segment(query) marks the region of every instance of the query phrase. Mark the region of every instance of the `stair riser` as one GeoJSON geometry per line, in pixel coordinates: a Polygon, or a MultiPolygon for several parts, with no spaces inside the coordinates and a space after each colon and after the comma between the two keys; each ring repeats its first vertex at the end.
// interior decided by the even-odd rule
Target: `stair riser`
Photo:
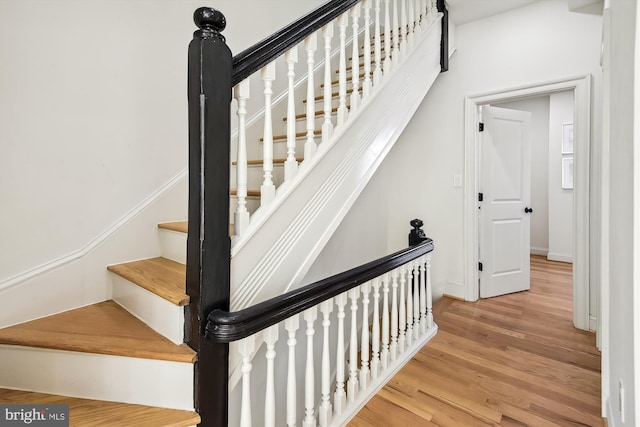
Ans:
{"type": "MultiPolygon", "coordinates": [[[[113,289],[113,299],[128,311],[141,320],[154,330],[176,344],[182,344],[184,341],[184,308],[176,305],[115,274],[110,273],[112,277],[113,289]]],[[[186,258],[186,245],[182,245],[182,256],[186,258]]],[[[172,252],[178,252],[178,246],[169,248],[172,252]]],[[[186,243],[186,234],[184,240],[186,243]]]]}
{"type": "Polygon", "coordinates": [[[177,232],[172,230],[160,229],[160,238],[163,257],[182,264],[186,264],[186,247],[187,237],[186,233],[177,232]]]}
{"type": "Polygon", "coordinates": [[[104,400],[188,410],[193,410],[193,364],[95,354],[2,345],[0,349],[0,387],[104,400]]]}

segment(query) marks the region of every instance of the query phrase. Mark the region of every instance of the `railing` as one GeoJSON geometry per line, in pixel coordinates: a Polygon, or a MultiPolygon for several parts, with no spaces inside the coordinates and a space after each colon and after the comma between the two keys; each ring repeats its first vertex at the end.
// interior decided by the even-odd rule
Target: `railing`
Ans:
{"type": "MultiPolygon", "coordinates": [[[[204,425],[227,426],[227,413],[229,365],[220,361],[229,359],[229,345],[205,338],[205,319],[214,310],[228,311],[231,243],[229,236],[231,181],[235,187],[234,229],[238,239],[249,233],[254,225],[250,213],[258,207],[249,207],[248,199],[258,199],[263,214],[277,199],[276,187],[283,182],[293,186],[303,167],[310,167],[317,152],[331,145],[332,139],[390,76],[425,30],[436,21],[445,4],[441,0],[333,0],[233,58],[222,34],[227,22],[222,13],[210,8],[199,8],[193,16],[198,29],[189,47],[188,95],[189,105],[189,226],[187,246],[187,291],[191,300],[186,310],[185,341],[199,354],[195,369],[195,403],[204,425]],[[273,117],[281,112],[286,118],[285,152],[278,159],[274,154],[274,134],[273,117]],[[262,80],[264,105],[252,105],[248,75],[262,80]],[[250,191],[249,166],[254,163],[262,164],[258,190],[250,191]],[[233,96],[237,99],[236,116],[237,130],[231,130],[233,96]],[[297,66],[299,43],[306,53],[306,62],[297,66]],[[322,42],[323,61],[315,62],[319,38],[322,42]],[[276,80],[276,70],[283,67],[287,70],[286,79],[276,80]],[[281,86],[286,96],[273,97],[274,90],[281,86]],[[337,40],[334,44],[334,20],[338,22],[337,40]],[[316,73],[323,84],[316,89],[316,73]],[[275,173],[275,165],[282,165],[282,173],[275,173]],[[316,113],[315,102],[321,102],[322,108],[316,113]],[[295,127],[298,120],[303,127],[302,133],[295,127]],[[238,145],[231,148],[232,134],[238,145]],[[337,69],[337,81],[330,78],[337,69]],[[305,142],[301,147],[295,142],[299,139],[305,142]],[[230,180],[232,166],[236,171],[230,180]]],[[[443,47],[447,35],[443,31],[443,47]]]]}
{"type": "MultiPolygon", "coordinates": [[[[431,304],[430,253],[433,249],[433,241],[424,238],[420,244],[234,313],[215,309],[208,317],[205,337],[221,345],[237,340],[233,348],[241,359],[240,407],[229,415],[228,425],[251,426],[253,420],[260,420],[259,425],[320,426],[341,425],[349,419],[374,392],[435,333],[431,304]],[[252,372],[256,366],[266,386],[258,391],[260,398],[252,400],[252,372]],[[277,366],[276,350],[281,334],[286,337],[285,360],[277,366]],[[297,335],[302,320],[304,324],[306,350],[297,347],[297,335]],[[263,344],[266,348],[262,361],[254,355],[263,344]],[[303,375],[305,388],[302,393],[297,393],[297,384],[303,375]],[[321,348],[319,370],[314,359],[317,346],[321,348]],[[318,316],[323,331],[321,340],[316,334],[318,316]],[[300,355],[304,356],[303,364],[303,368],[296,362],[300,355]],[[276,396],[284,397],[277,406],[276,396]],[[348,316],[349,330],[345,327],[348,316]]],[[[232,383],[229,388],[233,392],[236,385],[232,383]]]]}

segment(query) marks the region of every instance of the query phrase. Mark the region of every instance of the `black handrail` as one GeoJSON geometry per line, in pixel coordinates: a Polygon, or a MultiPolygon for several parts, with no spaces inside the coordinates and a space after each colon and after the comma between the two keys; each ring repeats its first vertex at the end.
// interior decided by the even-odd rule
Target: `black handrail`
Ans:
{"type": "Polygon", "coordinates": [[[233,82],[234,86],[268,64],[313,33],[344,13],[361,0],[331,0],[301,18],[277,31],[270,36],[241,52],[233,57],[233,82]]]}
{"type": "Polygon", "coordinates": [[[238,340],[252,335],[294,315],[313,307],[328,299],[343,293],[376,277],[377,277],[432,251],[434,247],[432,239],[427,239],[418,245],[410,247],[330,277],[270,299],[237,312],[230,312],[218,309],[214,310],[209,314],[206,329],[205,336],[215,342],[226,343],[238,340]]]}

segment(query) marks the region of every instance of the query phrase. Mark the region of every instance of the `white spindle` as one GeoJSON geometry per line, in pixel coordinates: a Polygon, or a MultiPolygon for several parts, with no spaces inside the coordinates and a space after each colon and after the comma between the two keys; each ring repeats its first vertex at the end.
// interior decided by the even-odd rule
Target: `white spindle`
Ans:
{"type": "Polygon", "coordinates": [[[287,343],[289,351],[288,358],[288,366],[286,400],[286,422],[288,427],[295,427],[297,415],[296,409],[297,405],[296,374],[295,349],[297,343],[296,336],[296,332],[299,327],[299,315],[297,314],[285,320],[285,329],[288,333],[288,338],[287,343]]]}
{"type": "Polygon", "coordinates": [[[362,314],[361,339],[361,351],[360,386],[363,391],[369,386],[370,382],[369,355],[369,304],[370,302],[369,297],[372,283],[368,282],[360,286],[363,295],[362,306],[363,311],[362,314]]]}
{"type": "Polygon", "coordinates": [[[399,304],[399,322],[398,326],[399,330],[398,345],[399,353],[403,353],[406,347],[406,310],[405,279],[405,264],[399,268],[399,287],[400,291],[399,304]]]}
{"type": "Polygon", "coordinates": [[[250,90],[249,79],[245,79],[237,85],[234,89],[238,104],[238,108],[237,112],[238,118],[238,140],[236,170],[237,198],[237,208],[234,217],[234,234],[240,236],[249,224],[249,213],[246,207],[247,187],[247,159],[246,136],[246,102],[250,95],[250,90]]]}
{"type": "Polygon", "coordinates": [[[374,54],[375,66],[373,76],[373,84],[377,86],[380,82],[382,75],[381,51],[380,22],[380,13],[381,9],[380,4],[381,0],[375,0],[375,12],[374,35],[374,54]]]}
{"type": "Polygon", "coordinates": [[[322,325],[323,327],[322,364],[321,393],[321,402],[319,408],[319,423],[321,427],[325,427],[332,423],[332,406],[330,400],[331,377],[330,364],[329,339],[330,315],[333,310],[333,299],[328,299],[320,304],[320,311],[323,317],[322,325]]]}
{"type": "Polygon", "coordinates": [[[358,108],[360,96],[359,89],[359,61],[360,63],[359,54],[359,40],[358,36],[359,30],[359,21],[361,9],[360,2],[351,9],[353,41],[352,42],[351,74],[352,78],[352,90],[350,102],[350,111],[354,111],[358,108]]]}
{"type": "Polygon", "coordinates": [[[287,75],[288,79],[288,93],[287,116],[287,158],[285,162],[284,175],[285,181],[289,181],[296,175],[298,168],[298,164],[295,153],[296,143],[296,129],[295,96],[294,86],[295,76],[295,65],[298,61],[298,52],[297,45],[288,51],[285,55],[288,71],[287,75]]]}
{"type": "Polygon", "coordinates": [[[426,256],[422,256],[419,260],[418,265],[420,285],[420,311],[421,315],[420,324],[420,329],[422,334],[426,333],[428,325],[427,318],[427,309],[426,286],[426,256]]]}
{"type": "Polygon", "coordinates": [[[346,65],[346,30],[348,23],[348,12],[346,12],[338,18],[340,46],[339,59],[339,104],[337,112],[337,124],[340,125],[346,121],[348,113],[347,104],[347,87],[346,80],[347,76],[346,65]]]}
{"type": "Polygon", "coordinates": [[[379,309],[380,301],[380,277],[373,279],[372,284],[374,291],[373,298],[374,300],[372,326],[372,332],[371,345],[372,349],[371,372],[372,379],[375,380],[379,377],[380,361],[380,313],[379,309]]]}
{"type": "Polygon", "coordinates": [[[407,37],[408,46],[411,47],[414,43],[414,32],[416,27],[415,10],[415,0],[406,0],[408,3],[408,27],[406,30],[408,34],[407,37]]]}
{"type": "Polygon", "coordinates": [[[391,42],[391,28],[390,5],[390,0],[385,0],[385,26],[384,31],[385,53],[385,57],[384,61],[383,70],[385,74],[390,71],[392,67],[391,56],[392,49],[391,42]]]}
{"type": "Polygon", "coordinates": [[[408,46],[407,39],[407,32],[408,22],[407,15],[408,17],[407,10],[407,0],[397,0],[401,2],[401,12],[399,33],[399,37],[401,37],[400,42],[400,52],[402,56],[405,56],[406,50],[408,46]]]}
{"type": "Polygon", "coordinates": [[[399,24],[399,19],[398,0],[393,0],[393,15],[392,20],[393,18],[392,29],[393,27],[392,34],[392,59],[394,66],[398,63],[399,57],[399,37],[400,33],[399,24]]]}
{"type": "Polygon", "coordinates": [[[345,377],[345,355],[344,351],[345,329],[344,325],[345,313],[345,308],[347,301],[347,297],[346,292],[335,297],[336,306],[338,307],[338,312],[337,316],[338,320],[338,331],[336,353],[336,389],[334,395],[334,405],[336,416],[342,413],[346,406],[345,377]]]}
{"type": "Polygon", "coordinates": [[[422,295],[420,291],[419,280],[419,265],[417,260],[413,262],[412,261],[410,277],[412,289],[414,290],[413,301],[414,302],[413,307],[413,334],[414,340],[418,340],[420,333],[420,322],[421,318],[420,307],[420,298],[422,298],[422,295]]]}
{"type": "Polygon", "coordinates": [[[398,288],[398,284],[397,280],[398,276],[398,272],[397,269],[391,272],[392,284],[391,318],[391,336],[390,355],[391,361],[395,361],[397,357],[398,351],[398,294],[397,292],[398,288]]]}
{"type": "Polygon", "coordinates": [[[390,346],[389,337],[390,339],[389,310],[389,274],[385,273],[383,276],[383,294],[382,317],[382,336],[381,340],[382,344],[381,357],[381,365],[383,371],[387,369],[389,360],[390,346]]]}
{"type": "Polygon", "coordinates": [[[265,108],[263,142],[263,162],[264,180],[261,189],[261,206],[266,206],[270,204],[275,197],[275,186],[272,180],[273,172],[273,139],[272,116],[272,84],[275,79],[275,63],[271,62],[262,69],[261,74],[264,84],[265,108]]]}
{"type": "Polygon", "coordinates": [[[317,306],[306,310],[304,313],[304,317],[307,326],[306,330],[307,342],[306,365],[305,370],[305,416],[303,422],[303,427],[316,427],[316,421],[314,409],[315,405],[315,384],[314,361],[313,341],[315,332],[314,327],[314,323],[317,318],[317,306]]]}
{"type": "Polygon", "coordinates": [[[414,298],[412,290],[412,281],[411,277],[412,271],[412,263],[408,263],[405,267],[407,292],[406,297],[406,320],[407,324],[406,329],[406,342],[408,347],[412,346],[413,338],[413,304],[414,298]]]}
{"type": "Polygon", "coordinates": [[[252,423],[251,410],[251,373],[252,368],[251,359],[255,350],[255,335],[240,340],[238,347],[242,360],[241,370],[242,374],[242,388],[240,426],[243,427],[251,427],[252,423]]]}
{"type": "Polygon", "coordinates": [[[277,342],[279,333],[279,328],[277,324],[264,330],[264,340],[266,347],[267,374],[265,396],[265,404],[264,423],[265,427],[275,427],[275,383],[274,360],[276,355],[275,348],[275,343],[277,342]]]}
{"type": "Polygon", "coordinates": [[[364,69],[363,92],[363,99],[367,97],[370,93],[372,83],[371,78],[371,51],[370,20],[371,0],[363,0],[364,14],[364,46],[363,50],[364,56],[364,69]]]}
{"type": "Polygon", "coordinates": [[[427,322],[428,328],[432,328],[434,320],[432,310],[432,294],[431,271],[431,252],[426,257],[426,286],[427,308],[427,322]]]}
{"type": "Polygon", "coordinates": [[[305,49],[307,53],[307,64],[308,68],[307,73],[307,92],[306,115],[306,123],[307,137],[304,149],[304,159],[307,160],[312,158],[315,154],[317,147],[314,139],[315,125],[315,107],[314,66],[315,62],[314,55],[317,48],[317,33],[313,33],[305,39],[305,49]]]}
{"type": "Polygon", "coordinates": [[[350,402],[354,402],[359,392],[358,371],[357,367],[358,363],[358,344],[357,325],[358,319],[357,315],[358,307],[358,299],[360,295],[360,291],[358,287],[348,290],[348,295],[351,302],[351,330],[349,347],[349,377],[347,385],[347,396],[350,402]]]}
{"type": "Polygon", "coordinates": [[[324,113],[322,129],[322,141],[325,142],[329,140],[333,132],[333,124],[331,119],[332,107],[332,80],[331,75],[332,71],[331,62],[331,43],[334,33],[334,25],[332,21],[323,28],[323,32],[325,56],[324,77],[324,113]]]}

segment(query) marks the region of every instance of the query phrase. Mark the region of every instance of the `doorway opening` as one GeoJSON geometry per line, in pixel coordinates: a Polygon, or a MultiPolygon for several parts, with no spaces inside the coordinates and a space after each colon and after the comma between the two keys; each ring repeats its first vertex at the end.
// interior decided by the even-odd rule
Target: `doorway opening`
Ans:
{"type": "Polygon", "coordinates": [[[465,269],[465,300],[476,301],[479,296],[478,271],[479,253],[478,249],[479,235],[477,200],[478,195],[479,139],[478,124],[480,120],[480,106],[518,100],[565,91],[573,91],[574,99],[574,109],[573,132],[574,137],[573,158],[573,235],[572,239],[573,253],[573,322],[575,327],[585,330],[590,330],[589,301],[589,229],[589,203],[590,123],[591,102],[590,97],[591,79],[589,75],[582,77],[562,80],[493,92],[465,98],[465,155],[464,217],[465,269]]]}

